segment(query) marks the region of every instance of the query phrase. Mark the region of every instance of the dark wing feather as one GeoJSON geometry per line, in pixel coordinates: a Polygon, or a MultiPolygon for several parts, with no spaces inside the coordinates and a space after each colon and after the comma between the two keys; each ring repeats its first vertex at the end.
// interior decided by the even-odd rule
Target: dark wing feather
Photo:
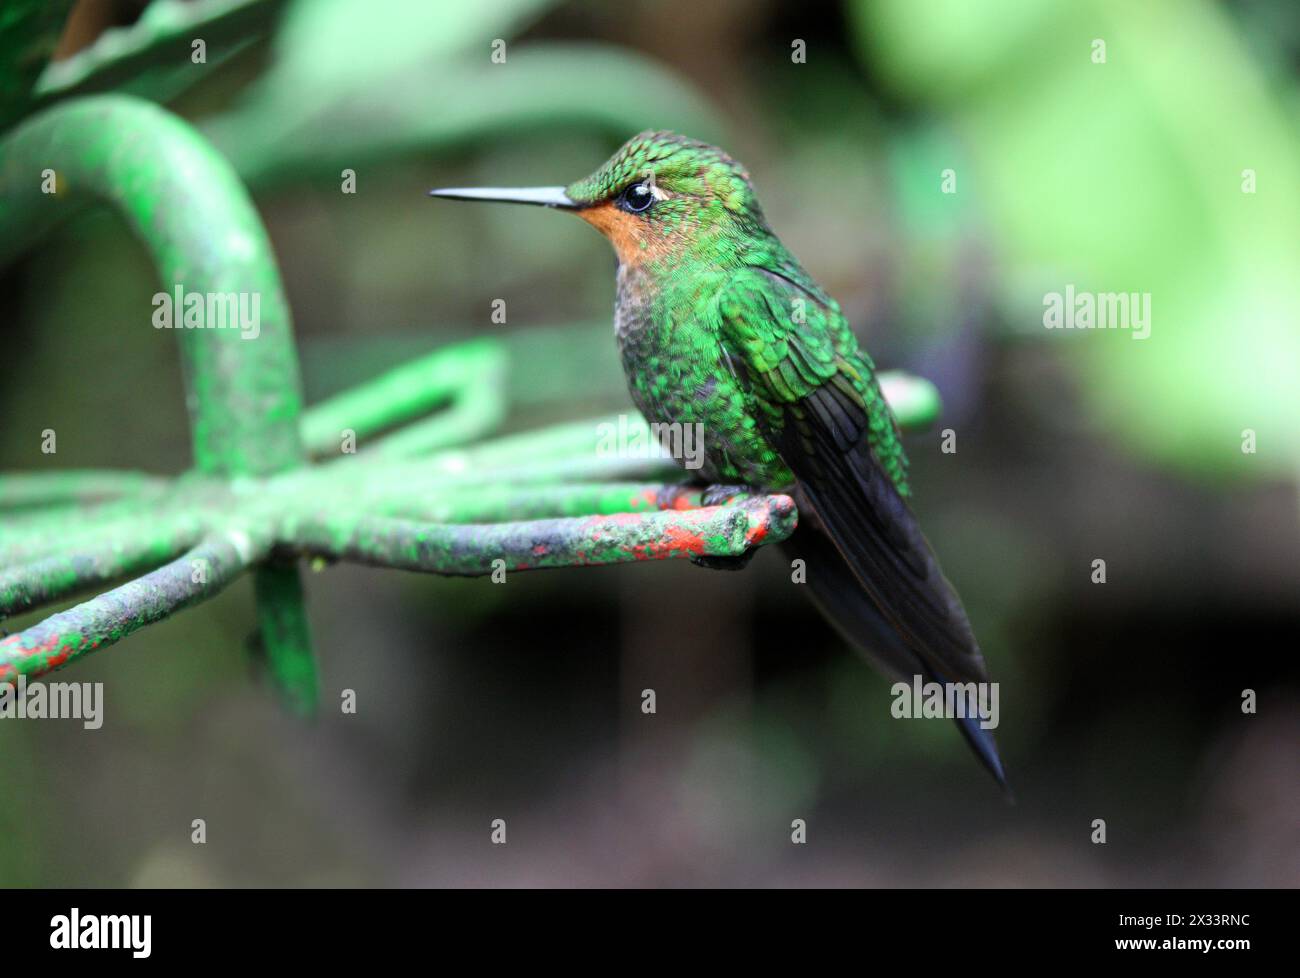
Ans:
{"type": "Polygon", "coordinates": [[[927,669],[955,682],[988,681],[985,664],[957,595],[944,576],[904,496],[908,489],[896,427],[866,359],[834,305],[783,277],[754,268],[738,274],[719,299],[718,310],[724,344],[762,406],[770,436],[844,560],[877,607],[927,669]],[[794,321],[797,307],[805,322],[794,321]]]}
{"type": "MultiPolygon", "coordinates": [[[[871,362],[861,351],[834,303],[797,271],[791,275],[750,268],[735,276],[716,305],[726,361],[755,397],[755,409],[782,458],[797,479],[801,511],[810,517],[787,544],[788,551],[807,559],[810,586],[820,607],[851,641],[894,676],[921,674],[927,682],[987,682],[986,666],[957,595],[944,577],[907,501],[906,466],[895,421],[873,375],[871,362]]],[[[1004,790],[1007,784],[993,734],[969,718],[956,720],[961,733],[1004,790]]]]}

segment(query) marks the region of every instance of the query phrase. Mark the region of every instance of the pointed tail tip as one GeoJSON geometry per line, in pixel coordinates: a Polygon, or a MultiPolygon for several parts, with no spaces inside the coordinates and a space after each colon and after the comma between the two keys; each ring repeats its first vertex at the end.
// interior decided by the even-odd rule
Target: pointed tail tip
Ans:
{"type": "Polygon", "coordinates": [[[991,732],[981,726],[976,718],[958,718],[956,722],[959,730],[983,766],[996,781],[1006,801],[1011,804],[1015,804],[1015,799],[996,743],[991,732]]]}
{"type": "Polygon", "coordinates": [[[999,758],[996,769],[990,767],[989,769],[998,785],[1003,801],[1009,806],[1013,807],[1017,805],[1017,798],[999,758]]]}
{"type": "Polygon", "coordinates": [[[1013,806],[1017,803],[1015,794],[1003,767],[1000,758],[995,754],[991,760],[985,758],[981,755],[980,759],[983,765],[995,781],[1005,802],[1013,806]]]}

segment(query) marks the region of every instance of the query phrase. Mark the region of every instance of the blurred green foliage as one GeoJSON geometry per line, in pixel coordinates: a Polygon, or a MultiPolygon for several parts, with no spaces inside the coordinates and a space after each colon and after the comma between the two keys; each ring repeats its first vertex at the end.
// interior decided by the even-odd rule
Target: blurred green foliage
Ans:
{"type": "Polygon", "coordinates": [[[1255,60],[1223,5],[1201,0],[1117,3],[1100,0],[1004,0],[976,5],[960,0],[863,0],[850,5],[858,50],[907,98],[929,104],[965,147],[962,193],[977,196],[996,255],[994,296],[1011,328],[1047,343],[1067,342],[1062,354],[1081,372],[1080,390],[1097,423],[1136,452],[1201,473],[1266,478],[1293,475],[1300,459],[1300,140],[1297,136],[1294,77],[1286,83],[1292,102],[1282,100],[1267,65],[1255,60]],[[1149,292],[1152,296],[1152,335],[1140,342],[1123,333],[1051,334],[1042,329],[1040,297],[1069,283],[1080,290],[1149,292]],[[1257,457],[1239,451],[1243,428],[1256,430],[1262,449],[1257,457]],[[1257,175],[1257,193],[1242,193],[1247,168],[1257,175]],[[1093,40],[1105,41],[1105,63],[1093,61],[1093,40]]]}
{"type": "Polygon", "coordinates": [[[268,33],[285,0],[151,0],[143,10],[138,20],[129,26],[109,28],[78,53],[49,64],[38,81],[33,93],[44,101],[75,95],[114,90],[160,101],[168,101],[205,78],[268,33]],[[199,60],[194,42],[202,40],[202,56],[199,60]]]}
{"type": "Polygon", "coordinates": [[[248,179],[337,173],[341,167],[429,151],[440,152],[574,123],[620,136],[640,126],[645,106],[658,106],[665,125],[693,132],[717,132],[711,113],[696,96],[656,65],[606,45],[526,44],[515,50],[512,39],[519,29],[553,4],[555,0],[509,0],[488,4],[430,4],[416,0],[374,0],[362,7],[319,0],[297,0],[289,9],[275,43],[272,63],[232,111],[210,121],[206,130],[248,179]]]}
{"type": "Polygon", "coordinates": [[[36,81],[54,52],[63,24],[72,5],[72,0],[8,0],[0,10],[0,130],[6,128],[29,108],[33,100],[36,81]]]}

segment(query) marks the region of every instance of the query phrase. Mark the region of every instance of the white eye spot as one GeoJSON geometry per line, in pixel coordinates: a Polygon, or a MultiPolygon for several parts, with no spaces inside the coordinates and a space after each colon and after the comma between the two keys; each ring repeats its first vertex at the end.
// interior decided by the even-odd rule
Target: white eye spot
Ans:
{"type": "Polygon", "coordinates": [[[655,199],[660,201],[668,199],[668,195],[657,184],[651,183],[648,188],[655,199]]]}

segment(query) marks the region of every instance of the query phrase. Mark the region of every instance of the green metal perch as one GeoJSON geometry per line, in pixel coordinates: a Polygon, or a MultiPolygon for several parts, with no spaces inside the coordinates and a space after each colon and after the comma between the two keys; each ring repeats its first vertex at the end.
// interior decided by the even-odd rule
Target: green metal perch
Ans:
{"type": "MultiPolygon", "coordinates": [[[[152,105],[120,95],[73,100],[38,114],[0,141],[0,260],[11,258],[84,203],[98,200],[113,205],[150,249],[165,289],[181,284],[187,292],[259,293],[262,311],[260,336],[246,340],[235,330],[184,329],[180,337],[195,457],[195,470],[170,479],[125,471],[0,474],[0,620],[133,575],[141,575],[0,641],[0,684],[43,675],[216,593],[246,570],[253,573],[260,628],[273,681],[295,708],[309,713],[317,702],[317,683],[298,570],[300,557],[318,557],[459,576],[675,558],[728,557],[788,537],[797,522],[794,502],[782,494],[738,499],[724,506],[700,507],[698,494],[685,494],[662,510],[663,489],[682,475],[667,456],[607,457],[598,450],[600,426],[619,418],[593,419],[467,445],[497,428],[506,416],[506,356],[502,345],[485,339],[437,351],[303,412],[291,320],[265,230],[233,171],[186,123],[152,105]],[[56,194],[40,192],[45,170],[56,173],[56,194]]],[[[938,413],[934,386],[903,374],[886,374],[883,387],[904,428],[928,425],[938,413]]],[[[648,428],[639,417],[631,422],[644,444],[651,444],[648,428]]]]}

